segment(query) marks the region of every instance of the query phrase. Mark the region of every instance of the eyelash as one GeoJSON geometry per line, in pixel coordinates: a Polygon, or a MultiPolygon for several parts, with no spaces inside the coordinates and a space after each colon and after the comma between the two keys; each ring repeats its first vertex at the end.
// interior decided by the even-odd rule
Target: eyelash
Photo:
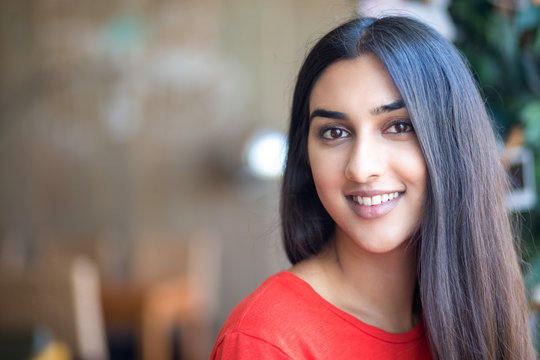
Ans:
{"type": "MultiPolygon", "coordinates": [[[[320,129],[319,138],[325,141],[334,141],[352,136],[350,131],[338,126],[326,126],[320,129]],[[332,131],[339,131],[339,136],[335,137],[331,136],[330,133],[332,131]]],[[[408,120],[396,120],[389,125],[384,131],[384,133],[396,135],[402,135],[407,133],[414,132],[414,129],[411,122],[408,120]],[[404,126],[407,128],[404,130],[398,131],[397,126],[404,126]],[[390,131],[393,127],[394,131],[390,131]]]]}
{"type": "Polygon", "coordinates": [[[392,123],[386,128],[385,132],[386,132],[399,135],[411,132],[415,132],[412,123],[408,120],[397,120],[392,123]],[[401,131],[393,131],[389,131],[390,129],[395,128],[399,125],[403,125],[407,126],[407,130],[401,131]]]}
{"type": "Polygon", "coordinates": [[[319,133],[319,138],[325,141],[333,141],[348,137],[352,134],[347,130],[337,126],[326,126],[322,128],[321,129],[319,133]],[[345,135],[347,136],[342,136],[334,137],[330,136],[330,131],[339,131],[341,135],[345,135]]]}

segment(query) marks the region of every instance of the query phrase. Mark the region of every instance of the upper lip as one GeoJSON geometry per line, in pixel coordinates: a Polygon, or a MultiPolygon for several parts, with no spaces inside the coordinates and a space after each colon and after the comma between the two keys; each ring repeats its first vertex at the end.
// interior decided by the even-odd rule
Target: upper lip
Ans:
{"type": "Polygon", "coordinates": [[[349,196],[372,197],[378,195],[388,194],[397,192],[400,193],[404,191],[400,190],[365,190],[363,191],[356,191],[348,193],[348,197],[349,196]]]}

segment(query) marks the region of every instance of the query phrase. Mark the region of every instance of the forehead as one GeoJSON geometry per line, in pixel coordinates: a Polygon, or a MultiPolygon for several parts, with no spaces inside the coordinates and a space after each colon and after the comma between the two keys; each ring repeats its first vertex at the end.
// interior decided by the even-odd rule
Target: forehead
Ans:
{"type": "Polygon", "coordinates": [[[310,112],[317,107],[342,107],[346,108],[353,107],[374,107],[389,103],[401,98],[400,94],[388,72],[380,60],[374,54],[367,54],[353,59],[341,60],[330,65],[322,74],[315,84],[310,95],[310,112]]]}

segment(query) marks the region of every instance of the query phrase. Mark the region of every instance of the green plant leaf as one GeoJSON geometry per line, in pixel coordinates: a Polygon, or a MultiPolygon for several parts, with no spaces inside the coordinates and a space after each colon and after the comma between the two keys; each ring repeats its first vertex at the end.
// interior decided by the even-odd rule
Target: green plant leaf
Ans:
{"type": "Polygon", "coordinates": [[[533,100],[528,102],[527,102],[520,112],[520,117],[521,121],[525,128],[526,139],[528,144],[533,147],[540,148],[540,100],[533,100]]]}
{"type": "Polygon", "coordinates": [[[533,30],[537,27],[540,22],[540,8],[533,6],[528,0],[523,9],[522,9],[516,13],[514,24],[518,33],[521,34],[527,31],[533,30]]]}

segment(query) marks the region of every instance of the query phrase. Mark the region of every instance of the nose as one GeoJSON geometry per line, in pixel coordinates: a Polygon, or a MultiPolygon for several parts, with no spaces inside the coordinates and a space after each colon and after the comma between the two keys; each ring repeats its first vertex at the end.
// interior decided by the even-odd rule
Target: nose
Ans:
{"type": "Polygon", "coordinates": [[[384,167],[383,154],[383,150],[372,141],[357,139],[352,147],[351,147],[345,171],[345,177],[351,181],[362,183],[369,183],[378,179],[382,174],[384,167]]]}

